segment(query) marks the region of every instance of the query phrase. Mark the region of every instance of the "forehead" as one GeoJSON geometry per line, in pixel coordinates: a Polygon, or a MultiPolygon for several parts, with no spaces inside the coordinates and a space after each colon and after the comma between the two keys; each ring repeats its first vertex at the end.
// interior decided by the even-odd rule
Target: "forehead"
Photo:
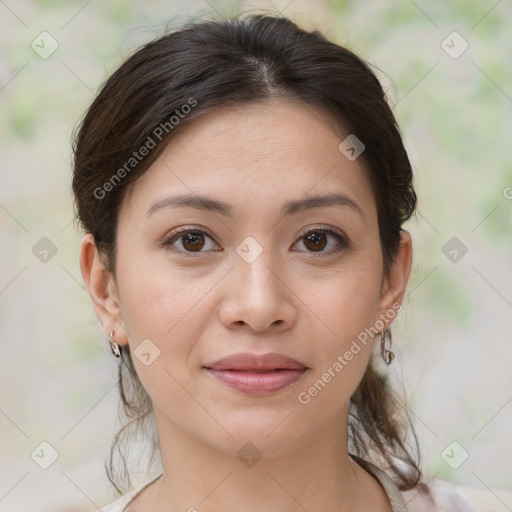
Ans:
{"type": "Polygon", "coordinates": [[[373,210],[375,206],[367,169],[361,159],[349,161],[337,147],[348,134],[325,113],[312,106],[280,99],[274,99],[262,103],[219,107],[193,120],[174,136],[159,158],[144,175],[135,182],[130,194],[141,215],[151,206],[171,194],[188,194],[214,197],[239,206],[259,206],[264,210],[282,205],[285,201],[319,194],[340,193],[347,194],[363,208],[373,210]]]}

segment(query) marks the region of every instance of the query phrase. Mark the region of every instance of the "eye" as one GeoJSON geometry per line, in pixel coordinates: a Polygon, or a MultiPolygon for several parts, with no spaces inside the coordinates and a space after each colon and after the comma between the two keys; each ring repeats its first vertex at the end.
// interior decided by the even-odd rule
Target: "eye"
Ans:
{"type": "MultiPolygon", "coordinates": [[[[163,246],[171,246],[174,252],[181,252],[189,255],[214,250],[219,248],[210,235],[203,230],[186,227],[173,232],[162,243],[163,246]],[[211,242],[209,248],[207,241],[211,242]]],[[[318,253],[318,255],[326,255],[335,254],[349,247],[349,242],[344,236],[330,228],[319,227],[310,229],[303,234],[297,243],[302,242],[306,248],[307,252],[314,253],[318,253]],[[325,251],[324,250],[329,244],[329,237],[332,241],[330,245],[335,247],[325,251]]]]}
{"type": "Polygon", "coordinates": [[[321,255],[326,255],[335,254],[349,247],[348,240],[342,235],[332,229],[319,227],[317,228],[310,229],[300,237],[299,242],[302,242],[309,252],[318,253],[321,255]],[[333,245],[333,249],[325,251],[323,249],[329,245],[329,238],[334,239],[333,245]]]}
{"type": "Polygon", "coordinates": [[[184,228],[170,234],[170,236],[161,244],[164,246],[173,246],[177,243],[182,246],[176,250],[176,252],[195,253],[206,252],[201,250],[208,245],[205,240],[208,239],[213,242],[213,247],[208,248],[205,250],[211,250],[218,246],[213,241],[212,237],[205,232],[198,229],[184,228]]]}

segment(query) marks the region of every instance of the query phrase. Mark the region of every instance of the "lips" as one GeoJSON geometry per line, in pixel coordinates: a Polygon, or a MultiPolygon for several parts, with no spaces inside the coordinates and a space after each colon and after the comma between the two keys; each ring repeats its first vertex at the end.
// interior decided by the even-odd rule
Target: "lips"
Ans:
{"type": "Polygon", "coordinates": [[[210,364],[203,365],[207,368],[214,370],[232,370],[259,371],[280,370],[303,370],[307,367],[295,359],[278,353],[271,353],[259,355],[248,353],[240,353],[225,357],[210,364]]]}
{"type": "Polygon", "coordinates": [[[251,395],[266,395],[292,385],[301,378],[308,368],[295,359],[281,354],[273,353],[258,355],[247,353],[242,353],[228,356],[212,363],[205,365],[204,368],[221,382],[240,392],[251,395]]]}

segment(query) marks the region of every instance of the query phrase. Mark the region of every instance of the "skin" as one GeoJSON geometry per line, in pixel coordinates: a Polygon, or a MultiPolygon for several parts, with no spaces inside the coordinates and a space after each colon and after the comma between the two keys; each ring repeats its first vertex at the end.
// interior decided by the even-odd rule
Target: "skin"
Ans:
{"type": "Polygon", "coordinates": [[[117,236],[118,252],[115,278],[105,270],[91,234],[83,236],[80,259],[82,274],[107,337],[113,328],[117,344],[129,344],[132,354],[142,340],[150,339],[161,353],[148,367],[134,356],[137,373],[152,400],[160,439],[164,475],[135,498],[127,511],[181,511],[262,511],[295,512],[303,506],[308,512],[370,510],[388,512],[392,509],[380,484],[347,455],[348,400],[358,386],[371,355],[371,341],[305,406],[297,400],[351,345],[352,341],[403,299],[412,263],[411,235],[404,231],[399,252],[388,279],[384,277],[375,200],[362,159],[350,161],[337,149],[343,139],[328,118],[315,108],[281,99],[244,107],[223,107],[193,121],[174,138],[154,165],[129,188],[120,212],[117,236]],[[226,386],[206,371],[202,365],[237,352],[277,352],[296,358],[309,368],[298,382],[268,396],[251,397],[226,386]],[[148,216],[149,207],[168,196],[193,192],[232,204],[233,218],[188,207],[161,209],[148,216]],[[279,210],[284,202],[332,191],[348,195],[360,206],[362,216],[347,206],[329,206],[282,217],[279,210]],[[350,244],[335,255],[331,251],[339,246],[335,235],[327,234],[318,252],[303,237],[317,227],[331,227],[347,237],[350,244]],[[196,251],[180,237],[165,247],[160,242],[176,228],[190,226],[207,232],[196,251]],[[235,250],[247,236],[253,237],[264,251],[249,264],[235,250]],[[253,467],[243,465],[236,454],[249,440],[263,455],[253,467]]]}

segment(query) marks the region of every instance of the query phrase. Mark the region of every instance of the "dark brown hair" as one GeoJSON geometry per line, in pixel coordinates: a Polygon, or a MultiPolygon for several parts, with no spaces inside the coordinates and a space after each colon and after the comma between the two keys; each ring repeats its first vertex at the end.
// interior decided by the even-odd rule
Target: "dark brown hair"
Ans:
{"type": "MultiPolygon", "coordinates": [[[[354,134],[366,145],[361,157],[370,176],[377,207],[380,239],[386,275],[397,255],[402,224],[410,218],[416,206],[412,169],[397,125],[380,82],[367,64],[348,49],[330,41],[317,30],[307,31],[285,17],[268,14],[242,14],[189,22],[178,29],[148,43],[133,54],[107,79],[86,114],[74,138],[74,167],[73,186],[77,218],[85,231],[92,234],[110,272],[115,276],[117,215],[129,184],[134,183],[155,161],[173,136],[196,117],[223,105],[256,103],[281,97],[315,107],[335,122],[341,132],[354,134]]],[[[349,408],[349,439],[352,453],[374,461],[390,473],[402,491],[417,487],[421,479],[420,452],[417,439],[406,409],[384,375],[377,371],[370,362],[358,388],[351,398],[349,408]]],[[[124,430],[132,424],[138,425],[154,418],[151,401],[137,377],[129,349],[126,345],[122,350],[124,357],[119,367],[119,390],[125,414],[131,420],[116,436],[112,445],[107,475],[119,492],[113,464],[114,448],[125,459],[119,447],[124,430]]],[[[152,457],[159,442],[154,439],[152,457]]],[[[124,463],[125,475],[130,479],[124,463]]]]}

